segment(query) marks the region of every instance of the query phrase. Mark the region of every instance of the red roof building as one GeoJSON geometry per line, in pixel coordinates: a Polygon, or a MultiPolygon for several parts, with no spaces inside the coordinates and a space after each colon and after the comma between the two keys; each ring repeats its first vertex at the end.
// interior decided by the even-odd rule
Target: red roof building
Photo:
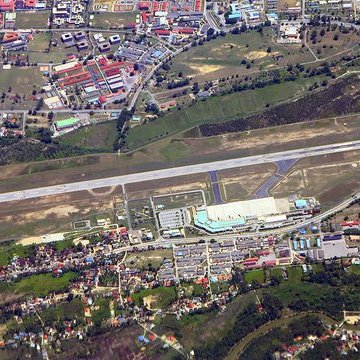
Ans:
{"type": "Polygon", "coordinates": [[[3,11],[14,11],[15,7],[15,0],[0,0],[0,10],[3,11]]]}
{"type": "Polygon", "coordinates": [[[28,8],[34,8],[36,6],[37,2],[37,0],[26,0],[25,3],[25,7],[28,8]]]}

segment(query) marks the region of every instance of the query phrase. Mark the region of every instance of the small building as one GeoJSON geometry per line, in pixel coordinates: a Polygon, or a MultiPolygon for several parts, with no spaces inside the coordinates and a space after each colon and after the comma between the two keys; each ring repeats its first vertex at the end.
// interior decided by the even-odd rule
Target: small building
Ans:
{"type": "Polygon", "coordinates": [[[86,35],[84,31],[79,31],[75,33],[74,36],[75,40],[77,41],[84,40],[86,37],[86,35]]]}
{"type": "Polygon", "coordinates": [[[55,127],[57,131],[65,130],[66,129],[76,126],[80,121],[80,119],[76,117],[72,117],[67,119],[56,121],[54,124],[55,127]]]}
{"type": "Polygon", "coordinates": [[[113,35],[109,37],[109,41],[111,45],[118,44],[121,42],[121,39],[119,35],[113,35]]]}
{"type": "Polygon", "coordinates": [[[82,40],[84,41],[81,41],[76,44],[78,51],[80,51],[88,49],[89,46],[87,41],[86,40],[82,40]]]}
{"type": "Polygon", "coordinates": [[[61,35],[61,39],[63,43],[67,43],[68,42],[73,41],[73,37],[71,33],[65,33],[61,35]]]}
{"type": "Polygon", "coordinates": [[[106,42],[107,43],[102,43],[98,45],[98,48],[101,53],[107,52],[111,50],[111,46],[110,43],[106,42]]]}

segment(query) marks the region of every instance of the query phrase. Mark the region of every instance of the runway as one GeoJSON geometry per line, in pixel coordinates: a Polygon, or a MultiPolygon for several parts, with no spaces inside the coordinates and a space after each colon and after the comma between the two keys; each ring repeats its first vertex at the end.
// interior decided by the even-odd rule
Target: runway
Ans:
{"type": "Polygon", "coordinates": [[[247,157],[224,160],[200,164],[191,165],[157,170],[130,174],[98,179],[90,180],[31,189],[27,189],[4,193],[0,194],[0,203],[28,199],[36,198],[49,195],[56,195],[85,190],[96,189],[104,187],[122,185],[145,181],[161,179],[212,171],[217,171],[227,169],[259,164],[268,163],[291,159],[299,159],[314,156],[354,150],[360,150],[360,140],[350,142],[328,145],[272,153],[247,157]]]}

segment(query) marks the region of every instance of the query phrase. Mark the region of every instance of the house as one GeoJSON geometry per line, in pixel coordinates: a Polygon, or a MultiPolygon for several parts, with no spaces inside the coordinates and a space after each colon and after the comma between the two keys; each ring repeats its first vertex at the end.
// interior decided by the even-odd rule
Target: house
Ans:
{"type": "Polygon", "coordinates": [[[0,11],[14,11],[15,9],[15,0],[0,0],[0,11]]]}
{"type": "Polygon", "coordinates": [[[74,36],[75,40],[78,41],[83,40],[87,37],[86,36],[85,32],[81,31],[79,31],[75,33],[74,36]]]}
{"type": "Polygon", "coordinates": [[[81,41],[76,44],[78,51],[82,51],[88,49],[89,46],[87,41],[86,40],[82,40],[84,41],[81,41]]]}

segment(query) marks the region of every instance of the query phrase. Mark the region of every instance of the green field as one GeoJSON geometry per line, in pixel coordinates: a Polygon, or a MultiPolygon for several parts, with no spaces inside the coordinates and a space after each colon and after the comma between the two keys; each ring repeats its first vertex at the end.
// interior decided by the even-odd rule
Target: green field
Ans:
{"type": "Polygon", "coordinates": [[[36,85],[37,90],[42,86],[43,80],[42,73],[40,72],[38,67],[13,67],[9,70],[4,70],[0,71],[0,91],[7,91],[10,85],[13,92],[17,92],[21,95],[25,95],[29,96],[34,88],[33,85],[36,85]]]}
{"type": "Polygon", "coordinates": [[[260,284],[264,283],[265,279],[264,275],[264,271],[261,269],[257,269],[259,270],[253,270],[245,273],[245,281],[249,284],[250,284],[254,281],[258,281],[260,284]]]}
{"type": "Polygon", "coordinates": [[[24,295],[31,295],[37,297],[43,297],[54,291],[58,291],[65,290],[71,281],[77,278],[77,274],[73,272],[69,272],[58,278],[54,278],[51,274],[43,274],[35,275],[25,278],[21,279],[20,281],[9,284],[2,283],[1,288],[1,293],[16,293],[24,295]]]}
{"type": "MultiPolygon", "coordinates": [[[[291,82],[286,82],[275,85],[268,86],[264,88],[225,95],[210,98],[206,101],[199,101],[190,107],[174,111],[149,123],[131,128],[128,135],[127,142],[128,147],[131,151],[147,144],[202,124],[207,123],[225,122],[231,120],[264,110],[267,105],[274,105],[280,102],[301,94],[308,90],[308,87],[316,82],[320,83],[323,77],[319,76],[305,79],[301,79],[291,82]]],[[[178,149],[178,151],[183,151],[183,149],[178,149]]]]}
{"type": "Polygon", "coordinates": [[[6,245],[1,245],[0,248],[0,265],[3,266],[7,265],[9,262],[9,260],[15,256],[17,256],[21,258],[27,257],[29,254],[30,247],[17,244],[8,244],[6,245]]]}
{"type": "Polygon", "coordinates": [[[360,275],[360,265],[352,265],[346,270],[349,272],[353,274],[360,275]]]}
{"type": "Polygon", "coordinates": [[[47,28],[48,26],[48,22],[50,14],[50,11],[40,11],[38,12],[17,12],[16,15],[16,28],[21,29],[29,29],[33,28],[34,29],[47,28]]]}
{"type": "Polygon", "coordinates": [[[274,35],[271,28],[265,28],[262,34],[254,30],[238,35],[227,34],[224,38],[220,36],[215,39],[198,46],[190,48],[187,52],[182,53],[172,60],[171,71],[177,73],[181,71],[186,76],[195,76],[197,80],[204,80],[211,77],[218,78],[236,73],[242,74],[257,70],[309,61],[314,60],[308,49],[304,49],[297,45],[280,45],[274,42],[274,35]],[[242,59],[252,63],[250,69],[246,69],[246,65],[241,65],[242,59]]]}
{"type": "Polygon", "coordinates": [[[153,296],[156,304],[152,306],[161,309],[165,308],[173,302],[176,298],[176,292],[174,287],[157,287],[159,288],[147,289],[143,290],[137,293],[132,294],[131,296],[134,302],[139,306],[143,305],[143,298],[149,296],[153,296]]]}
{"type": "Polygon", "coordinates": [[[115,121],[111,121],[96,125],[92,125],[78,129],[69,133],[64,135],[60,138],[60,142],[64,144],[72,145],[90,149],[97,149],[105,151],[112,151],[114,142],[115,142],[117,135],[116,125],[115,121]]]}
{"type": "Polygon", "coordinates": [[[124,12],[120,14],[118,13],[112,13],[106,12],[108,13],[99,13],[94,15],[94,19],[91,22],[91,26],[95,28],[117,28],[121,26],[123,26],[136,21],[136,15],[140,14],[138,13],[140,12],[124,12]]]}

